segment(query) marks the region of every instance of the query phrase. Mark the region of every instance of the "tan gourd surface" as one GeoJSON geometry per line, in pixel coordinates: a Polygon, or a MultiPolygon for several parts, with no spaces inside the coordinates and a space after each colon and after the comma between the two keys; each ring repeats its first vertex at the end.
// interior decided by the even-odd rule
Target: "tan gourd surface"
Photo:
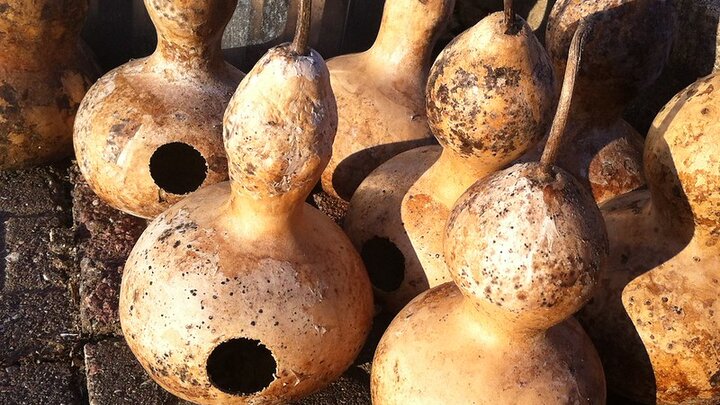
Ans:
{"type": "Polygon", "coordinates": [[[344,228],[363,257],[376,287],[376,296],[389,311],[397,311],[422,291],[451,280],[443,259],[442,235],[445,223],[456,200],[477,180],[504,167],[530,148],[545,135],[550,123],[555,96],[552,68],[547,55],[526,23],[517,17],[518,33],[507,34],[503,14],[499,12],[489,16],[461,35],[442,52],[432,69],[428,86],[428,115],[433,132],[443,146],[427,146],[400,154],[375,170],[362,184],[352,198],[344,228]]]}
{"type": "MultiPolygon", "coordinates": [[[[589,192],[566,171],[553,166],[551,157],[541,163],[519,164],[478,181],[458,201],[447,223],[445,235],[445,258],[454,283],[447,283],[423,293],[398,314],[381,339],[374,359],[371,382],[373,403],[377,405],[418,403],[539,404],[605,403],[604,377],[599,358],[586,334],[571,316],[591,297],[601,264],[607,253],[607,238],[599,209],[589,192]]],[[[562,134],[564,108],[553,126],[562,134]]]]}
{"type": "Polygon", "coordinates": [[[578,78],[577,92],[568,129],[576,141],[568,143],[560,155],[558,163],[591,188],[598,203],[644,186],[645,180],[642,169],[642,136],[622,119],[622,112],[628,103],[657,79],[665,65],[672,41],[674,6],[668,0],[559,0],[554,5],[547,26],[546,45],[555,66],[556,74],[561,75],[566,64],[568,47],[578,20],[590,17],[594,25],[586,49],[585,62],[578,78]]]}
{"type": "Polygon", "coordinates": [[[720,105],[720,76],[715,75],[701,79],[674,97],[657,116],[648,135],[645,148],[645,168],[650,191],[639,191],[616,198],[602,206],[610,237],[610,257],[594,300],[581,312],[581,318],[600,351],[607,372],[609,389],[644,403],[673,404],[716,404],[720,402],[720,304],[718,297],[720,281],[720,145],[718,141],[720,105]]]}
{"type": "Polygon", "coordinates": [[[13,169],[48,163],[69,156],[72,152],[72,129],[76,111],[85,93],[99,74],[99,69],[80,40],[79,36],[88,8],[87,0],[9,0],[0,5],[0,170],[13,169]]]}
{"type": "Polygon", "coordinates": [[[328,161],[337,124],[336,107],[325,62],[315,51],[297,53],[291,44],[272,48],[245,78],[231,102],[225,117],[225,142],[230,163],[231,181],[210,186],[189,196],[153,221],[130,254],[123,277],[119,309],[124,334],[130,347],[150,375],[171,393],[200,404],[273,404],[290,402],[321,388],[340,376],[356,357],[370,329],[373,313],[372,290],[362,261],[341,229],[320,212],[304,203],[328,161]]]}
{"type": "Polygon", "coordinates": [[[158,47],[150,57],[132,61],[112,71],[98,81],[87,94],[80,108],[75,126],[74,144],[79,166],[92,189],[104,200],[116,208],[140,217],[153,218],[178,201],[187,193],[227,179],[227,161],[222,141],[222,119],[224,111],[243,74],[223,60],[220,43],[224,28],[232,15],[238,0],[146,0],[145,4],[158,32],[158,47]]]}
{"type": "Polygon", "coordinates": [[[425,115],[425,87],[432,62],[431,55],[434,45],[445,27],[453,10],[455,0],[395,0],[386,2],[379,33],[373,46],[365,52],[337,57],[328,61],[332,86],[338,102],[339,125],[331,160],[322,177],[322,188],[330,194],[348,201],[362,181],[378,166],[399,153],[424,145],[435,143],[425,115]]]}

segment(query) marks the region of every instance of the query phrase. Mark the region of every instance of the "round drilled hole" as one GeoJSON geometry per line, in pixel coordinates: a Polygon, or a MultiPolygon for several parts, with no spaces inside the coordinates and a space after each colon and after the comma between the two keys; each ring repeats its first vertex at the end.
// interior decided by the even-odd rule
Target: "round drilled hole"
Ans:
{"type": "Polygon", "coordinates": [[[201,153],[191,146],[187,144],[179,142],[175,142],[163,145],[157,149],[150,159],[150,172],[153,179],[157,186],[169,193],[180,195],[184,195],[197,190],[206,179],[208,168],[207,163],[201,153]]]}
{"type": "Polygon", "coordinates": [[[228,340],[216,347],[207,360],[207,373],[213,386],[226,393],[234,395],[250,395],[261,391],[268,387],[275,379],[277,364],[271,352],[260,341],[243,338],[228,340]]]}
{"type": "Polygon", "coordinates": [[[362,248],[361,255],[369,274],[372,284],[377,288],[383,291],[390,292],[397,290],[401,285],[404,279],[405,273],[405,259],[402,253],[393,242],[386,238],[375,237],[364,244],[362,248]]]}

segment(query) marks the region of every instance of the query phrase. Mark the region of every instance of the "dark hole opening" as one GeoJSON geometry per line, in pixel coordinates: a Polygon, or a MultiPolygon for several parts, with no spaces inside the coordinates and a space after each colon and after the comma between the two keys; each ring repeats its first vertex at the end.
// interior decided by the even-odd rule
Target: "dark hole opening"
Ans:
{"type": "Polygon", "coordinates": [[[234,395],[250,395],[261,391],[269,386],[275,378],[277,364],[270,351],[260,341],[243,338],[228,340],[216,347],[207,360],[207,370],[210,381],[215,387],[226,393],[234,395]]]}
{"type": "Polygon", "coordinates": [[[401,251],[389,239],[385,238],[375,237],[364,244],[362,248],[361,256],[367,268],[372,284],[379,289],[388,292],[394,291],[401,287],[405,274],[405,258],[401,251]]]}
{"type": "Polygon", "coordinates": [[[157,186],[169,193],[183,195],[197,190],[205,180],[208,170],[207,163],[201,153],[191,146],[187,144],[179,142],[175,142],[163,145],[157,149],[150,159],[150,172],[153,179],[157,186]]]}

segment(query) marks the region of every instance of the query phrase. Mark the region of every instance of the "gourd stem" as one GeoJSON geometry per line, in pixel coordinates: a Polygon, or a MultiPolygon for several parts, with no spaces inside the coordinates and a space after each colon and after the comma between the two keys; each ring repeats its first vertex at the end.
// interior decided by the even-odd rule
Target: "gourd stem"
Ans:
{"type": "Polygon", "coordinates": [[[516,26],[516,18],[514,4],[514,0],[504,0],[504,20],[506,28],[506,34],[510,34],[514,35],[517,31],[516,26]]]}
{"type": "Polygon", "coordinates": [[[296,31],[292,46],[294,52],[300,55],[307,55],[310,47],[308,46],[311,26],[312,4],[312,0],[301,0],[300,3],[298,19],[296,26],[296,31]]]}
{"type": "Polygon", "coordinates": [[[577,30],[574,35],[569,49],[567,66],[565,72],[562,89],[555,116],[551,127],[550,134],[540,161],[543,170],[548,176],[552,175],[552,168],[563,145],[567,140],[565,134],[576,78],[579,70],[582,54],[583,47],[588,29],[588,23],[584,20],[579,23],[577,30]]]}

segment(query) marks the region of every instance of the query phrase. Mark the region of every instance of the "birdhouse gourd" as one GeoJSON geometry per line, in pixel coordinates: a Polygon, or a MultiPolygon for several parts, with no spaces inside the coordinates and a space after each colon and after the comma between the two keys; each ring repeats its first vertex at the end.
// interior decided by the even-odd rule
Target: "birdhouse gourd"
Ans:
{"type": "Polygon", "coordinates": [[[584,64],[578,76],[576,92],[568,126],[573,141],[566,144],[560,154],[558,164],[569,171],[591,189],[597,201],[602,202],[621,194],[643,187],[645,183],[642,167],[643,137],[622,118],[623,111],[629,102],[658,78],[666,62],[672,42],[674,11],[672,2],[667,0],[559,0],[554,5],[547,26],[546,45],[555,66],[556,74],[561,76],[566,64],[569,44],[578,21],[589,18],[594,26],[587,41],[584,64]]]}
{"type": "Polygon", "coordinates": [[[296,42],[272,48],[256,65],[240,85],[226,112],[224,135],[231,180],[202,189],[178,203],[153,221],[131,252],[123,277],[119,308],[124,337],[144,368],[160,385],[177,396],[201,404],[271,404],[292,402],[325,386],[344,373],[359,352],[370,329],[373,311],[371,286],[361,259],[346,236],[330,219],[304,202],[327,164],[337,124],[336,107],[326,66],[320,55],[307,48],[310,2],[303,2],[296,42]]]}
{"type": "Polygon", "coordinates": [[[15,169],[47,163],[67,157],[72,153],[72,130],[76,112],[84,95],[99,74],[99,69],[82,43],[79,36],[88,8],[88,0],[6,0],[0,6],[0,170],[15,169]]]}
{"type": "Polygon", "coordinates": [[[581,313],[580,319],[597,345],[606,369],[609,389],[625,397],[644,403],[673,404],[720,404],[720,299],[720,173],[720,75],[714,74],[699,80],[675,96],[657,115],[646,140],[644,162],[649,189],[626,194],[603,204],[602,209],[610,237],[610,257],[601,280],[603,288],[598,290],[593,300],[581,313]]]}
{"type": "Polygon", "coordinates": [[[451,280],[443,259],[442,237],[444,225],[455,202],[475,181],[505,166],[534,146],[547,133],[555,100],[555,88],[552,66],[546,53],[527,24],[512,12],[512,2],[507,0],[508,12],[493,13],[461,35],[442,52],[433,66],[427,88],[427,113],[432,130],[442,146],[426,146],[403,153],[382,165],[363,182],[351,201],[344,228],[365,260],[379,300],[390,312],[399,310],[420,292],[451,280]]]}
{"type": "MultiPolygon", "coordinates": [[[[552,164],[558,139],[562,135],[568,104],[561,103],[549,146],[540,162],[518,164],[478,181],[459,199],[448,221],[445,234],[445,258],[454,282],[443,284],[420,295],[398,314],[382,337],[374,358],[371,383],[373,403],[377,405],[421,403],[508,404],[605,404],[605,384],[600,360],[588,336],[571,316],[590,298],[595,287],[599,269],[607,253],[607,238],[599,210],[591,194],[568,173],[552,164]]],[[[563,98],[569,102],[574,74],[568,73],[563,98]]],[[[577,61],[583,28],[581,28],[573,46],[577,61]]]]}
{"type": "Polygon", "coordinates": [[[322,177],[322,186],[327,193],[344,200],[349,201],[360,183],[378,166],[399,153],[424,145],[435,143],[425,115],[425,90],[433,49],[438,38],[446,26],[456,0],[395,0],[385,2],[383,17],[378,36],[373,46],[365,52],[337,57],[328,61],[332,85],[338,104],[339,125],[331,160],[322,177]]]}
{"type": "Polygon", "coordinates": [[[80,108],[75,126],[74,143],[79,166],[88,183],[95,193],[115,208],[140,217],[153,218],[178,201],[185,195],[198,189],[227,179],[227,161],[222,140],[222,119],[224,111],[243,74],[223,60],[221,49],[222,34],[236,7],[237,0],[144,0],[157,31],[158,43],[156,51],[149,57],[132,61],[112,71],[98,81],[87,94],[80,108]]]}

